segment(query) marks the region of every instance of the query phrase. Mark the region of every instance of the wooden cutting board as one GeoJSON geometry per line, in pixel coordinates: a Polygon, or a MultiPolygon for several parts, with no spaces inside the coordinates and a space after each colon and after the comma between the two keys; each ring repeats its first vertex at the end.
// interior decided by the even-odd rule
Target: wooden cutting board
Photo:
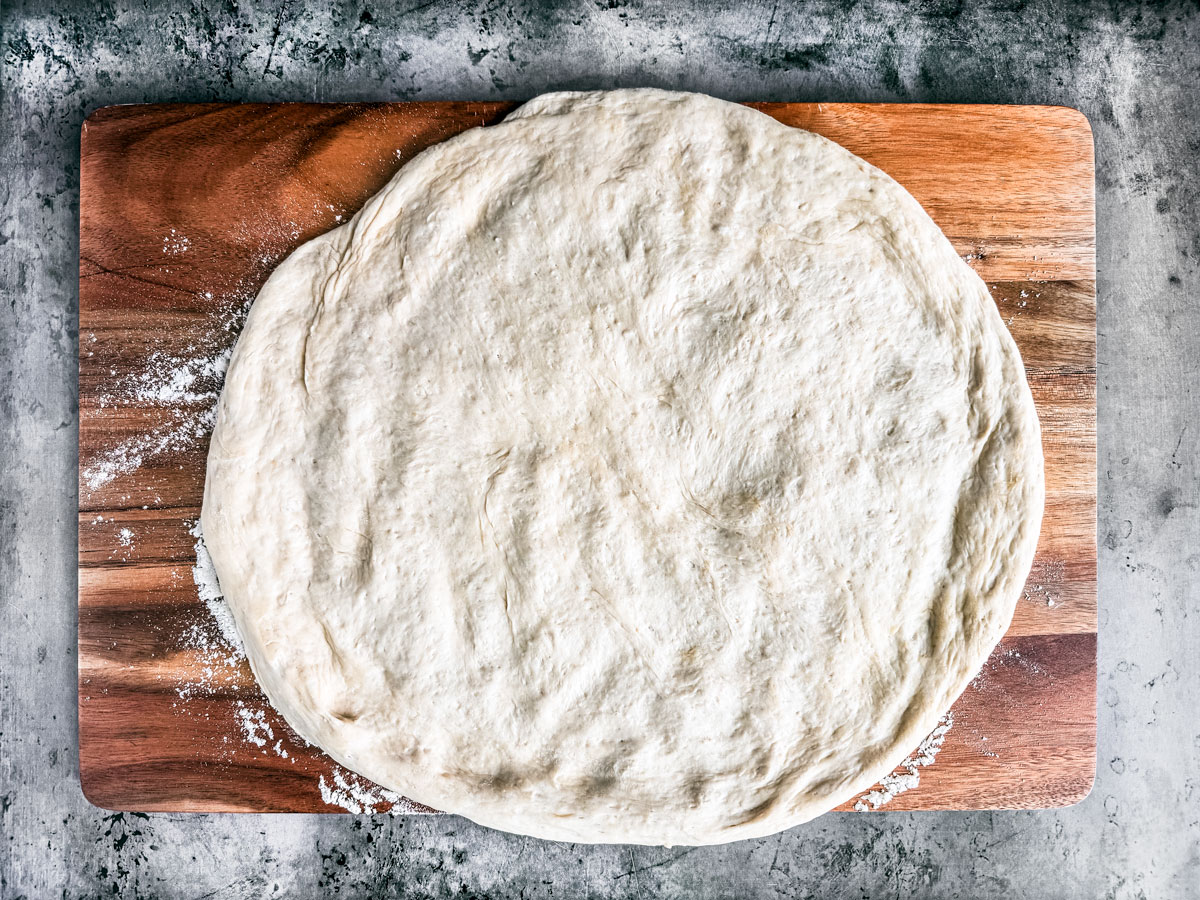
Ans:
{"type": "MultiPolygon", "coordinates": [[[[226,649],[193,581],[194,541],[188,529],[200,514],[208,418],[219,383],[220,352],[232,344],[246,306],[279,258],[348,217],[413,154],[464,129],[497,123],[513,106],[495,103],[166,105],[102,108],[86,121],[82,134],[80,266],[79,720],[81,781],[88,799],[103,807],[140,810],[287,811],[387,810],[393,802],[300,741],[265,702],[246,664],[226,649]]],[[[1008,635],[953,710],[953,724],[935,764],[921,770],[920,786],[894,798],[884,809],[1036,808],[1070,804],[1089,793],[1095,767],[1096,561],[1094,180],[1092,135],[1084,116],[1070,109],[1038,107],[824,104],[755,104],[777,120],[825,135],[891,174],[914,194],[987,283],[1023,354],[1042,423],[1048,496],[1038,555],[1008,635]]]]}

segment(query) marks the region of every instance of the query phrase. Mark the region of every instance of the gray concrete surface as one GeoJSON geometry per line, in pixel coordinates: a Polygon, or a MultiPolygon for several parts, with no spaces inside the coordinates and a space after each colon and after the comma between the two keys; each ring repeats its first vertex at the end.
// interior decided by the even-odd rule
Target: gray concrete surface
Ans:
{"type": "Polygon", "coordinates": [[[0,178],[5,212],[0,228],[0,850],[0,897],[248,897],[298,895],[539,898],[552,896],[1158,898],[1200,897],[1200,525],[1197,440],[1200,435],[1200,13],[1196,6],[933,2],[862,7],[834,2],[723,4],[580,2],[553,8],[492,2],[466,12],[448,3],[351,0],[334,4],[222,2],[23,4],[4,0],[0,178]],[[699,850],[559,845],[492,832],[454,818],[114,815],[87,806],[77,784],[75,704],[76,422],[78,139],[82,118],[98,105],[138,101],[525,98],[547,89],[630,85],[696,89],[731,98],[1045,103],[1077,106],[1094,124],[1098,164],[1099,238],[1100,729],[1097,783],[1086,802],[1065,810],[1015,813],[831,815],[773,838],[699,850]]]}

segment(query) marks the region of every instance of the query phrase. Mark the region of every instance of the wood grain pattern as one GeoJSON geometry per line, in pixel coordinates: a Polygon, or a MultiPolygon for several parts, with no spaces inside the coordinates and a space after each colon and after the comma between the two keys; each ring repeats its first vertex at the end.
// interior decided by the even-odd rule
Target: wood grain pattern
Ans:
{"type": "MultiPolygon", "coordinates": [[[[414,153],[467,128],[495,123],[513,106],[490,103],[127,106],[100,110],[86,122],[82,140],[80,278],[79,716],[81,780],[89,800],[110,808],[150,810],[340,811],[322,798],[321,783],[335,784],[336,765],[297,738],[266,704],[245,664],[227,665],[205,647],[216,631],[192,581],[193,541],[187,527],[198,517],[207,439],[202,422],[217,380],[200,372],[185,402],[165,405],[143,390],[153,361],[210,354],[233,342],[244,306],[283,255],[355,212],[414,153]],[[256,736],[271,735],[262,746],[246,739],[243,716],[259,714],[256,736]],[[123,448],[128,464],[104,475],[123,448]]],[[[954,706],[954,723],[936,764],[923,770],[919,787],[894,799],[885,809],[1025,808],[1063,805],[1083,798],[1093,781],[1095,749],[1096,559],[1094,181],[1091,133],[1083,116],[1071,110],[1045,107],[755,104],[781,121],[822,133],[892,174],[915,195],[990,286],[999,309],[1022,350],[1043,426],[1048,498],[1036,561],[1010,630],[980,675],[954,706]]]]}

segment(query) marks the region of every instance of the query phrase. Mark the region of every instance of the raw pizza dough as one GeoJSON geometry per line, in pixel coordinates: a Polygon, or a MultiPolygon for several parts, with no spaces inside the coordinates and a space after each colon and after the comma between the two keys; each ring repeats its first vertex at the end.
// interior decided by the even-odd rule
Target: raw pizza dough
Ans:
{"type": "Polygon", "coordinates": [[[230,366],[209,456],[202,529],[261,687],[294,728],[347,767],[415,800],[501,829],[572,841],[708,844],[775,832],[818,815],[876,782],[931,730],[1004,633],[1034,553],[1044,494],[1038,421],[1017,350],[984,286],[913,198],[886,175],[828,140],[707,96],[643,90],[542,95],[494,127],[472,129],[415,157],[348,223],[302,246],[277,268],[256,300],[230,366]]]}

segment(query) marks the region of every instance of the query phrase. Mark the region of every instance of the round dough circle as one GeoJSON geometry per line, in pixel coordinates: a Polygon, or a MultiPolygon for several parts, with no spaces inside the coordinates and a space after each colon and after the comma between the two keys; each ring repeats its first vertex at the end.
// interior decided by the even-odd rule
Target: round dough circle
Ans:
{"type": "Polygon", "coordinates": [[[931,730],[1004,634],[1033,555],[1044,496],[1038,421],[1017,350],[984,286],[912,197],[889,177],[833,143],[747,108],[699,95],[643,90],[540,96],[494,127],[473,129],[416,156],[348,223],[302,246],[277,268],[257,298],[230,365],[209,456],[202,529],[261,687],[295,730],[352,770],[420,802],[500,828],[556,839],[677,844],[713,843],[771,833],[816,816],[872,785],[931,730]]]}

